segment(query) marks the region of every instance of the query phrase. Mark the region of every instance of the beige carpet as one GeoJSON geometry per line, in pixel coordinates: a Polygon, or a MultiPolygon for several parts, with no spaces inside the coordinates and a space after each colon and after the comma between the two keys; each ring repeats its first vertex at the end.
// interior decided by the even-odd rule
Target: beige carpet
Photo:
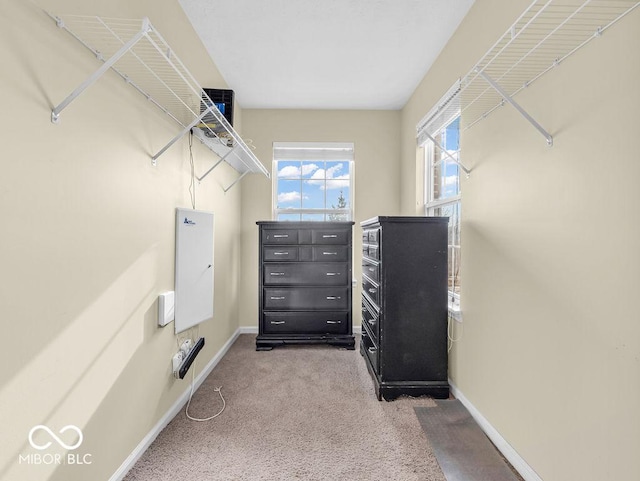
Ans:
{"type": "Polygon", "coordinates": [[[430,398],[400,398],[394,402],[377,401],[369,374],[358,350],[351,351],[329,346],[290,346],[267,352],[255,352],[255,335],[241,335],[194,396],[189,413],[195,417],[207,417],[219,411],[221,402],[214,388],[221,386],[228,405],[222,415],[212,421],[201,423],[188,420],[182,410],[163,431],[126,477],[124,481],[305,480],[342,480],[446,481],[414,412],[414,406],[434,406],[430,398]]]}

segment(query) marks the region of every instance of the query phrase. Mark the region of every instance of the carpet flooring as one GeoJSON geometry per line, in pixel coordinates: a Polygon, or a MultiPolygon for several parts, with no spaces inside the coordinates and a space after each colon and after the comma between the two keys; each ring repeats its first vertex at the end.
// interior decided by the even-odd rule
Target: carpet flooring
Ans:
{"type": "Polygon", "coordinates": [[[255,335],[241,335],[194,395],[189,412],[193,417],[207,417],[219,411],[221,401],[215,388],[220,386],[228,404],[222,415],[209,422],[194,422],[186,418],[184,410],[171,421],[125,477],[125,481],[250,480],[339,480],[368,481],[386,479],[398,481],[446,481],[414,411],[415,407],[436,406],[431,398],[400,398],[392,402],[377,401],[370,376],[358,350],[350,351],[329,346],[290,346],[267,352],[255,352],[255,335]]]}

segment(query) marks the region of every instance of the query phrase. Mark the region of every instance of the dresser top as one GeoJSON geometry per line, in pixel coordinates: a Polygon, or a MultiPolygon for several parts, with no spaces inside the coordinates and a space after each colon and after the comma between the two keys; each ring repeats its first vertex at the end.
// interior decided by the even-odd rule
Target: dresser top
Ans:
{"type": "Polygon", "coordinates": [[[378,223],[448,223],[449,217],[423,216],[377,216],[361,222],[360,225],[365,226],[378,223]]]}
{"type": "Polygon", "coordinates": [[[309,227],[310,228],[315,228],[331,226],[342,226],[347,227],[351,226],[356,223],[352,221],[257,221],[256,224],[260,226],[272,226],[282,228],[282,227],[301,228],[309,227]]]}

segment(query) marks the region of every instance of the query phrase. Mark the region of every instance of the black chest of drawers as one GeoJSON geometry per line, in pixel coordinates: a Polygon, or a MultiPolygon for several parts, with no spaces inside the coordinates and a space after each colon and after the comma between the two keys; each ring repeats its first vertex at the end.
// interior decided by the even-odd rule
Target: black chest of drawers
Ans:
{"type": "Polygon", "coordinates": [[[354,349],[355,342],[352,330],[352,222],[284,222],[258,221],[259,231],[259,333],[256,339],[256,350],[270,350],[275,346],[288,344],[327,343],[354,349]]]}
{"type": "Polygon", "coordinates": [[[377,398],[391,400],[403,394],[414,396],[429,395],[438,398],[449,397],[447,338],[447,231],[448,219],[444,217],[377,217],[361,223],[363,240],[362,273],[362,333],[360,349],[374,382],[377,398]]]}

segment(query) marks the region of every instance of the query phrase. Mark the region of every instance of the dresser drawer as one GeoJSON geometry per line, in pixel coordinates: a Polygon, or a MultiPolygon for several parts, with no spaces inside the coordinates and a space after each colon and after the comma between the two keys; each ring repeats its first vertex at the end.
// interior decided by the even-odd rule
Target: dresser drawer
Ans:
{"type": "Polygon", "coordinates": [[[377,375],[379,372],[378,352],[378,348],[372,339],[368,334],[366,330],[362,330],[361,339],[361,352],[366,355],[372,366],[377,375]]]}
{"type": "Polygon", "coordinates": [[[380,307],[380,290],[378,284],[363,276],[362,284],[362,288],[363,294],[367,296],[375,305],[375,307],[380,307]]]}
{"type": "Polygon", "coordinates": [[[316,309],[331,310],[336,310],[349,309],[349,287],[293,287],[291,288],[264,288],[263,295],[264,308],[268,310],[312,310],[316,309]]]}
{"type": "Polygon", "coordinates": [[[372,280],[377,281],[380,279],[379,274],[379,265],[376,263],[368,259],[363,259],[362,264],[362,273],[372,280]]]}
{"type": "Polygon", "coordinates": [[[299,260],[299,251],[297,246],[287,246],[285,247],[264,247],[263,252],[263,261],[295,261],[299,260]]]}
{"type": "Polygon", "coordinates": [[[263,285],[346,285],[350,282],[348,265],[345,263],[328,263],[313,262],[309,263],[271,263],[265,264],[263,270],[264,274],[263,285]]]}
{"type": "Polygon", "coordinates": [[[342,229],[313,229],[311,232],[311,238],[312,244],[316,244],[331,245],[331,244],[346,245],[350,243],[350,232],[342,229]]]}
{"type": "Polygon", "coordinates": [[[263,332],[269,334],[269,333],[306,334],[320,334],[324,333],[339,334],[348,333],[348,312],[266,312],[264,315],[264,321],[263,332]]]}
{"type": "Polygon", "coordinates": [[[368,237],[368,243],[378,245],[379,243],[380,230],[378,227],[377,229],[369,230],[367,231],[368,237]]]}
{"type": "Polygon", "coordinates": [[[349,261],[351,253],[350,247],[345,245],[329,245],[325,246],[312,246],[313,254],[313,261],[339,262],[345,262],[349,261]]]}
{"type": "Polygon", "coordinates": [[[263,244],[298,244],[298,230],[294,229],[266,229],[262,231],[262,240],[263,244]]]}
{"type": "Polygon", "coordinates": [[[372,307],[369,304],[363,296],[362,301],[362,323],[369,331],[376,343],[379,341],[379,325],[378,320],[379,316],[376,310],[372,307]]]}
{"type": "Polygon", "coordinates": [[[367,253],[369,257],[373,259],[378,260],[380,259],[379,250],[379,246],[370,244],[369,246],[368,244],[368,249],[367,253]]]}

